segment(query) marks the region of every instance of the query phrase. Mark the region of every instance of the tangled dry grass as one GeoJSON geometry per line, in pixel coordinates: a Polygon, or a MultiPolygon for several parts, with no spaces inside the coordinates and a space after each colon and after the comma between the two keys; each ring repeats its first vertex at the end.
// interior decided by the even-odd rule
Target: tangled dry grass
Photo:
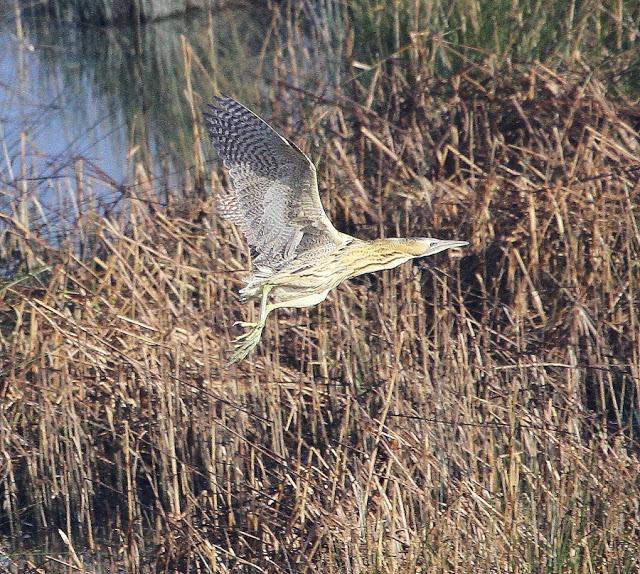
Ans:
{"type": "MultiPolygon", "coordinates": [[[[121,210],[102,218],[89,207],[79,213],[74,243],[50,240],[30,219],[28,184],[12,213],[2,214],[2,259],[19,263],[2,290],[2,397],[0,425],[4,528],[14,536],[33,528],[64,531],[68,564],[91,572],[90,558],[73,547],[108,548],[110,559],[130,572],[316,572],[339,573],[494,572],[637,572],[640,549],[639,417],[640,413],[640,150],[638,109],[608,100],[597,80],[553,72],[539,64],[515,71],[512,79],[462,73],[446,81],[418,79],[407,90],[393,63],[353,95],[318,99],[277,82],[271,96],[273,120],[317,161],[323,202],[339,229],[364,236],[432,236],[472,241],[464,255],[362,278],[340,287],[319,308],[281,313],[268,325],[256,356],[235,368],[224,367],[236,321],[246,311],[235,298],[249,255],[237,231],[216,217],[214,199],[224,176],[217,164],[167,199],[141,166],[121,210]],[[314,146],[288,124],[289,109],[299,110],[314,146]]],[[[90,186],[79,165],[68,202],[90,206],[90,186]]]]}

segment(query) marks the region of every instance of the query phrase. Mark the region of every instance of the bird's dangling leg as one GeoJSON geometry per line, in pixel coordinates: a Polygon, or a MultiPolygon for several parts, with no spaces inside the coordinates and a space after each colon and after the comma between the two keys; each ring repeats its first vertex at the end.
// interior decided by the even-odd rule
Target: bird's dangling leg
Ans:
{"type": "Polygon", "coordinates": [[[268,314],[273,310],[273,306],[268,303],[268,296],[273,287],[270,285],[264,285],[262,291],[260,314],[259,318],[257,322],[237,322],[236,324],[249,328],[247,331],[240,335],[234,340],[235,346],[235,350],[229,362],[231,364],[238,362],[245,358],[260,342],[261,336],[268,314]]]}

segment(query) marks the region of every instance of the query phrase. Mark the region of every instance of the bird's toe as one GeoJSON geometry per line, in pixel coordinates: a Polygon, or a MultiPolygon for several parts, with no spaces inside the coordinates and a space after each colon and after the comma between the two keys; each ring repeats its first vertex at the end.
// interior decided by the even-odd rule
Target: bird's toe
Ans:
{"type": "Polygon", "coordinates": [[[229,362],[231,364],[241,361],[243,359],[259,344],[262,332],[262,325],[258,323],[238,322],[236,323],[249,329],[234,339],[235,346],[235,350],[229,362]]]}

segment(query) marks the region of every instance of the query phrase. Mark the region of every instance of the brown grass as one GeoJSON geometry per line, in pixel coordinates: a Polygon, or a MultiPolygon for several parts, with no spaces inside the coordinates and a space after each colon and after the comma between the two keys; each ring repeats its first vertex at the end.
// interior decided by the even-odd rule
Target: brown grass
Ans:
{"type": "Polygon", "coordinates": [[[101,218],[92,208],[81,164],[75,181],[59,189],[85,207],[69,240],[54,241],[34,223],[30,188],[1,190],[15,199],[12,212],[2,213],[2,261],[19,260],[10,280],[2,286],[2,395],[0,427],[4,530],[12,537],[33,528],[64,534],[62,560],[78,570],[93,571],[92,558],[77,548],[99,549],[129,572],[305,572],[348,573],[482,572],[637,572],[640,549],[640,492],[638,446],[640,403],[640,166],[637,109],[606,99],[601,85],[587,75],[558,74],[539,64],[515,70],[510,80],[476,70],[441,82],[423,79],[404,86],[397,63],[388,62],[368,85],[355,83],[352,93],[320,98],[292,89],[278,73],[270,97],[273,119],[317,161],[323,200],[339,229],[364,236],[423,235],[471,240],[461,259],[446,256],[344,284],[316,309],[278,313],[268,324],[257,353],[236,368],[223,367],[237,320],[246,314],[236,295],[249,254],[236,229],[216,217],[214,199],[226,177],[216,161],[202,181],[166,197],[140,164],[122,210],[101,218]],[[312,146],[286,121],[295,108],[317,144],[312,146]]]}

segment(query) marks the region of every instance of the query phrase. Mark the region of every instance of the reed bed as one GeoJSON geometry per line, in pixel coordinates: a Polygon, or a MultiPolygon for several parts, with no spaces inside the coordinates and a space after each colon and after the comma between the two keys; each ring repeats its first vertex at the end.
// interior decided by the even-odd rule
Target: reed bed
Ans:
{"type": "Polygon", "coordinates": [[[321,91],[291,84],[292,66],[274,61],[271,88],[264,94],[273,120],[317,162],[324,204],[339,229],[365,237],[402,235],[470,239],[464,253],[357,279],[338,288],[320,307],[281,312],[267,324],[259,351],[239,366],[225,367],[235,322],[256,311],[239,305],[236,292],[248,267],[248,251],[237,230],[216,216],[215,198],[227,178],[218,163],[202,164],[181,189],[167,193],[142,163],[136,165],[134,185],[115,189],[119,208],[100,214],[91,195],[92,177],[78,163],[74,176],[52,184],[74,217],[54,240],[37,208],[38,190],[25,178],[1,191],[12,207],[1,214],[0,259],[9,266],[1,287],[2,397],[0,423],[3,532],[12,538],[49,531],[58,543],[38,557],[26,541],[15,560],[46,572],[58,567],[76,571],[177,572],[280,572],[373,573],[457,572],[637,572],[640,553],[640,217],[640,110],[629,103],[611,98],[595,73],[554,70],[540,63],[512,66],[508,77],[479,64],[444,79],[404,76],[406,58],[418,69],[429,51],[415,50],[383,62],[349,84],[321,91]]]}

